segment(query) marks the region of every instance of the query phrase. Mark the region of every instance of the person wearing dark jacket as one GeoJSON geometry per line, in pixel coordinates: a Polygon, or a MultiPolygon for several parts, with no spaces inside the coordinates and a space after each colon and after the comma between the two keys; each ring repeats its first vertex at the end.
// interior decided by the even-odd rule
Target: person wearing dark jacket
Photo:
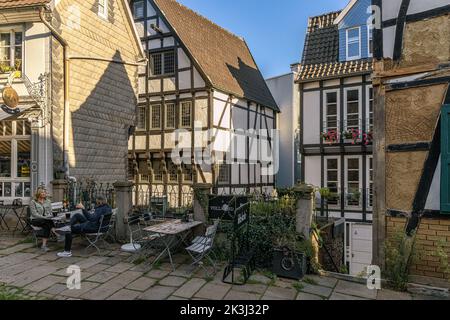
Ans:
{"type": "Polygon", "coordinates": [[[96,206],[94,211],[92,214],[87,211],[82,204],[77,205],[77,209],[81,209],[83,213],[78,213],[73,216],[70,221],[70,225],[56,230],[56,233],[65,234],[65,247],[64,252],[57,253],[58,257],[72,257],[72,252],[71,254],[72,239],[74,234],[80,234],[97,233],[100,227],[100,223],[102,216],[108,217],[103,219],[102,227],[107,227],[112,215],[112,209],[106,202],[105,198],[101,196],[97,196],[96,201],[96,206]]]}

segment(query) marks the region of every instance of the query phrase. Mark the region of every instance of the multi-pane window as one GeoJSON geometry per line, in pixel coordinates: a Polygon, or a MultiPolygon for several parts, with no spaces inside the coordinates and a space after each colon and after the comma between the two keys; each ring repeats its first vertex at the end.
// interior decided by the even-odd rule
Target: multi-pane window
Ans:
{"type": "Polygon", "coordinates": [[[145,106],[140,106],[138,107],[137,122],[137,130],[144,131],[147,129],[147,123],[146,119],[147,119],[145,106]]]}
{"type": "Polygon", "coordinates": [[[153,180],[157,182],[162,182],[163,180],[163,171],[161,165],[162,167],[161,161],[153,161],[153,180]]]}
{"type": "Polygon", "coordinates": [[[192,119],[192,104],[189,100],[189,102],[182,102],[181,105],[180,123],[181,127],[185,128],[189,128],[191,127],[192,119]]]}
{"type": "Polygon", "coordinates": [[[361,57],[360,46],[360,28],[359,27],[355,28],[347,29],[346,34],[347,32],[347,60],[354,59],[358,59],[361,57]]]}
{"type": "Polygon", "coordinates": [[[166,105],[166,114],[165,112],[166,122],[165,127],[168,129],[175,129],[176,121],[175,104],[173,103],[169,103],[167,104],[166,105]]]}
{"type": "Polygon", "coordinates": [[[360,127],[359,101],[359,90],[357,89],[351,89],[353,90],[348,90],[346,96],[346,130],[358,130],[360,127]]]}
{"type": "Polygon", "coordinates": [[[151,76],[157,76],[169,74],[173,74],[175,71],[175,55],[173,50],[170,51],[154,53],[150,54],[150,66],[151,76]]]}
{"type": "Polygon", "coordinates": [[[136,19],[140,19],[144,17],[144,2],[142,1],[136,1],[135,3],[134,1],[133,8],[134,18],[136,19]]]}
{"type": "Polygon", "coordinates": [[[347,206],[359,206],[361,198],[360,183],[360,162],[359,158],[347,158],[346,161],[347,166],[346,167],[346,194],[347,206]]]}
{"type": "Polygon", "coordinates": [[[0,124],[0,198],[27,198],[31,197],[31,183],[30,179],[31,175],[31,129],[28,121],[2,121],[0,124]]]}
{"type": "Polygon", "coordinates": [[[98,0],[98,15],[101,17],[106,19],[108,16],[108,10],[109,0],[98,0]]]}
{"type": "Polygon", "coordinates": [[[22,71],[23,36],[22,32],[12,30],[4,31],[0,31],[0,74],[2,73],[14,71],[22,71]]]}
{"type": "Polygon", "coordinates": [[[171,161],[170,162],[169,160],[167,169],[168,173],[168,180],[171,182],[176,182],[178,179],[178,169],[176,165],[171,161]]]}
{"type": "Polygon", "coordinates": [[[193,174],[192,165],[183,164],[183,180],[186,181],[193,181],[193,174]]]}
{"type": "Polygon", "coordinates": [[[368,30],[368,53],[369,57],[372,57],[373,55],[373,33],[371,28],[369,25],[368,30]]]}
{"type": "Polygon", "coordinates": [[[339,163],[337,158],[328,158],[326,161],[326,186],[329,190],[330,192],[330,196],[328,200],[328,204],[331,205],[338,205],[339,203],[339,198],[338,194],[339,188],[339,163]]]}
{"type": "Polygon", "coordinates": [[[367,128],[369,132],[373,132],[374,123],[373,112],[373,105],[374,101],[373,92],[373,88],[369,88],[368,91],[368,118],[369,116],[368,123],[368,128],[367,128]]]}
{"type": "Polygon", "coordinates": [[[151,129],[161,129],[161,105],[151,105],[150,108],[150,121],[151,129]]]}
{"type": "Polygon", "coordinates": [[[325,97],[326,101],[326,110],[325,112],[326,116],[325,131],[337,131],[338,127],[338,111],[337,96],[337,92],[328,92],[325,97]]]}
{"type": "Polygon", "coordinates": [[[225,163],[223,163],[219,165],[218,180],[219,183],[228,183],[229,181],[230,176],[229,171],[229,165],[225,163]]]}
{"type": "Polygon", "coordinates": [[[368,160],[368,194],[368,207],[371,208],[373,207],[373,195],[374,191],[373,184],[373,157],[369,157],[368,160]]]}

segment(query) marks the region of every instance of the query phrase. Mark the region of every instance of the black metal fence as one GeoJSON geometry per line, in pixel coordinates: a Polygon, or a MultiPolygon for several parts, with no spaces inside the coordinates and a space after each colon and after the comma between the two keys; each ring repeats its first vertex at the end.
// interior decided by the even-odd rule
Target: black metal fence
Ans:
{"type": "Polygon", "coordinates": [[[82,203],[86,209],[91,209],[95,206],[96,196],[103,196],[111,207],[114,208],[116,207],[116,196],[115,189],[111,183],[82,182],[82,181],[77,182],[73,181],[70,181],[65,191],[65,201],[69,206],[70,209],[74,209],[77,204],[82,203]]]}
{"type": "Polygon", "coordinates": [[[193,200],[194,194],[191,186],[164,185],[136,184],[133,188],[133,207],[140,209],[148,209],[158,213],[165,213],[169,211],[176,212],[183,212],[187,210],[191,210],[193,206],[193,200]]]}

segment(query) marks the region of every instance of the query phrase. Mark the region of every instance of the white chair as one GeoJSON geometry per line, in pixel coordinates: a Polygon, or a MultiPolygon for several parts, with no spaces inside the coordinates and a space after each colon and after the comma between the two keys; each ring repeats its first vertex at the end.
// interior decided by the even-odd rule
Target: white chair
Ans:
{"type": "Polygon", "coordinates": [[[213,225],[207,228],[204,236],[200,236],[195,238],[190,246],[186,248],[186,250],[193,260],[191,266],[199,265],[208,275],[208,271],[203,264],[203,260],[206,259],[212,264],[214,271],[214,275],[216,272],[216,266],[214,261],[211,257],[212,250],[219,223],[219,220],[216,220],[213,225]]]}
{"type": "Polygon", "coordinates": [[[114,209],[110,215],[104,215],[100,218],[98,231],[94,233],[89,233],[83,234],[85,238],[89,243],[89,245],[85,249],[86,252],[90,247],[94,247],[100,255],[101,252],[97,244],[101,240],[106,246],[110,245],[106,242],[106,237],[109,236],[111,231],[114,230],[115,218],[116,212],[117,214],[117,209],[114,209]]]}

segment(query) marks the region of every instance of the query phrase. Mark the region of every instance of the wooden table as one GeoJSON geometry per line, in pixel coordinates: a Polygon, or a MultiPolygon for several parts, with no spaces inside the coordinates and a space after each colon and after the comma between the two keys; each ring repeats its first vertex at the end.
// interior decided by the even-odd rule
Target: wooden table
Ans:
{"type": "Polygon", "coordinates": [[[163,258],[166,253],[169,256],[170,262],[174,271],[175,271],[175,267],[173,262],[171,250],[180,243],[184,243],[186,238],[189,234],[192,229],[204,223],[199,221],[187,222],[183,222],[180,220],[171,220],[155,225],[143,229],[143,230],[150,233],[158,235],[159,239],[163,242],[165,248],[155,259],[152,264],[152,267],[159,261],[163,258]]]}

